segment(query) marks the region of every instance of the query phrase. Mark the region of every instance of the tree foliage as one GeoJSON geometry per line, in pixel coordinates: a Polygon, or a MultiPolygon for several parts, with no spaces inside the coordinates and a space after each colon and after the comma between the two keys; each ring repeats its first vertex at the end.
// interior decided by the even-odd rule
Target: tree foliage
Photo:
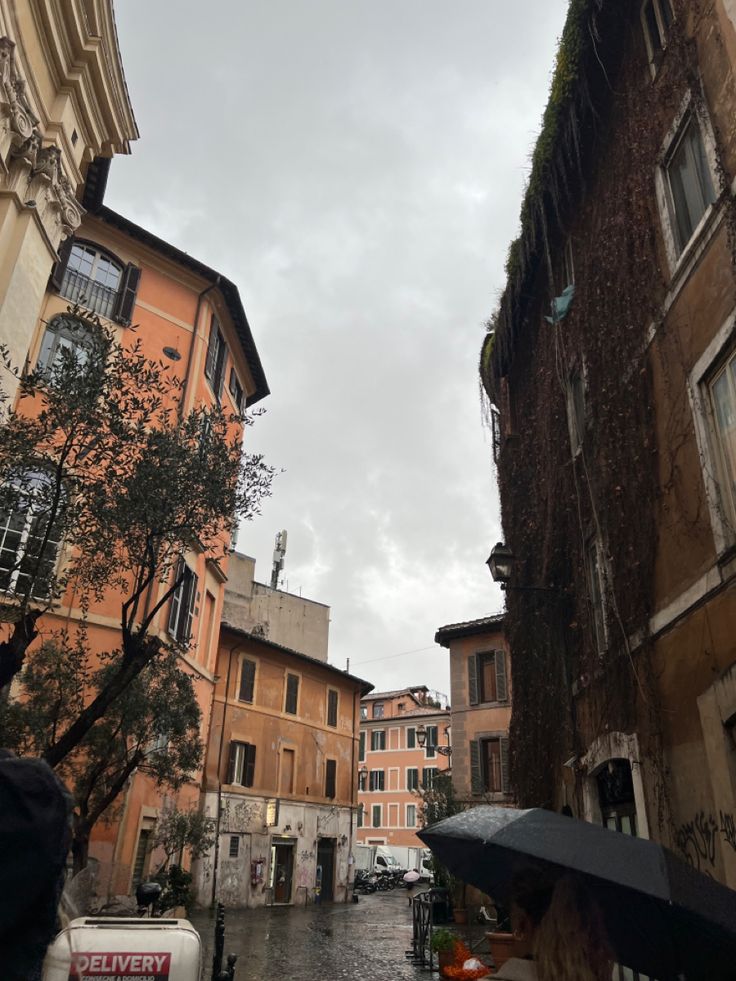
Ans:
{"type": "MultiPolygon", "coordinates": [[[[113,704],[154,660],[165,655],[165,644],[150,628],[181,582],[183,571],[177,575],[177,561],[184,552],[194,548],[215,559],[227,553],[236,523],[257,513],[263,498],[269,495],[274,471],[259,455],[242,455],[239,423],[252,424],[252,418],[228,416],[220,407],[184,409],[182,383],[165,365],[145,357],[139,339],[126,348],[97,317],[71,307],[68,316],[91,340],[83,350],[60,350],[52,365],[39,367],[22,377],[17,408],[6,413],[0,441],[0,514],[21,530],[1,558],[0,586],[6,597],[0,605],[0,617],[9,624],[9,637],[0,643],[0,688],[8,684],[23,666],[29,646],[37,635],[37,619],[64,599],[86,614],[93,602],[114,596],[120,604],[120,641],[90,699],[77,698],[75,714],[68,712],[56,724],[43,752],[46,759],[55,767],[80,745],[113,704]],[[61,561],[55,561],[58,541],[63,542],[61,561]]],[[[59,631],[54,641],[64,649],[70,638],[59,631]]],[[[85,643],[84,628],[70,646],[85,643]]]]}

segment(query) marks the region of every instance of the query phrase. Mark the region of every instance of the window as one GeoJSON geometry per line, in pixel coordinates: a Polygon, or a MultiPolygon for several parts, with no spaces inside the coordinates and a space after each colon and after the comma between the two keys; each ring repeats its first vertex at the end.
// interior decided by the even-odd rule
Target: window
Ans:
{"type": "Polygon", "coordinates": [[[2,504],[0,508],[0,590],[45,600],[50,594],[61,538],[61,520],[63,505],[54,505],[55,486],[50,474],[40,470],[26,472],[15,481],[8,483],[2,490],[2,504]]]}
{"type": "Polygon", "coordinates": [[[371,770],[369,774],[369,787],[370,791],[384,791],[385,787],[384,770],[371,770]]]}
{"type": "Polygon", "coordinates": [[[282,748],[280,756],[279,789],[281,794],[290,794],[294,793],[295,766],[295,750],[288,748],[282,748]]]}
{"type": "Polygon", "coordinates": [[[205,375],[210,382],[215,395],[219,402],[223,391],[226,355],[227,351],[224,339],[217,320],[213,315],[210,328],[210,332],[205,367],[205,375]]]}
{"type": "Polygon", "coordinates": [[[256,745],[237,741],[231,741],[228,774],[228,784],[249,787],[254,786],[254,777],[256,753],[256,745]]]}
{"type": "Polygon", "coordinates": [[[638,835],[635,799],[630,761],[626,759],[611,759],[601,768],[596,777],[599,805],[603,824],[608,828],[634,837],[638,835]]]}
{"type": "Polygon", "coordinates": [[[645,0],[641,10],[641,18],[650,62],[657,63],[666,45],[666,40],[674,18],[669,0],[645,0]]]}
{"type": "Polygon", "coordinates": [[[368,709],[367,705],[360,705],[360,717],[361,721],[368,719],[368,709]]]}
{"type": "Polygon", "coordinates": [[[407,749],[414,749],[416,746],[416,730],[413,726],[406,729],[406,745],[407,749]]]}
{"type": "Polygon", "coordinates": [[[426,725],[426,736],[425,753],[426,757],[431,758],[435,757],[436,753],[436,748],[438,744],[438,727],[435,725],[426,725]]]}
{"type": "Polygon", "coordinates": [[[377,702],[373,704],[373,719],[382,719],[384,716],[384,703],[377,702]]]}
{"type": "Polygon", "coordinates": [[[404,713],[405,711],[406,705],[404,702],[400,702],[397,706],[397,710],[399,714],[404,713]]]}
{"type": "Polygon", "coordinates": [[[669,150],[664,162],[670,218],[675,244],[675,254],[679,257],[689,242],[708,208],[715,200],[714,188],[700,125],[694,113],[688,112],[676,138],[669,150]]]}
{"type": "Polygon", "coordinates": [[[474,705],[486,702],[505,702],[508,698],[505,652],[501,651],[481,652],[468,656],[468,682],[469,704],[474,705]]]}
{"type": "Polygon", "coordinates": [[[508,793],[508,739],[505,735],[477,739],[470,743],[471,781],[471,789],[474,794],[491,793],[508,793]]]}
{"type": "Polygon", "coordinates": [[[236,410],[240,413],[242,413],[244,407],[243,402],[243,388],[239,381],[236,373],[234,367],[230,370],[229,387],[229,391],[232,397],[236,410]]]}
{"type": "Polygon", "coordinates": [[[126,325],[131,323],[141,272],[139,268],[132,264],[125,265],[94,243],[84,243],[67,239],[59,249],[59,258],[51,275],[51,284],[63,296],[73,302],[104,317],[126,325]]]}
{"type": "Polygon", "coordinates": [[[254,699],[254,688],[256,668],[255,662],[247,658],[243,658],[241,665],[241,673],[238,700],[245,702],[252,703],[254,699]]]}
{"type": "Polygon", "coordinates": [[[285,713],[293,715],[297,715],[299,683],[299,676],[289,673],[286,680],[285,713]]]}
{"type": "Polygon", "coordinates": [[[589,540],[586,550],[586,571],[592,621],[593,637],[596,651],[600,652],[605,650],[607,645],[605,615],[602,584],[603,582],[599,546],[597,541],[594,537],[589,540]]]}
{"type": "Polygon", "coordinates": [[[359,737],[359,762],[365,761],[366,743],[366,732],[361,730],[359,737]]]}
{"type": "Polygon", "coordinates": [[[338,713],[338,692],[333,689],[328,689],[327,698],[327,725],[333,727],[337,727],[338,713]]]}
{"type": "Polygon", "coordinates": [[[386,747],[386,737],[385,730],[373,730],[371,733],[371,751],[383,751],[386,747]]]}
{"type": "Polygon", "coordinates": [[[168,627],[168,633],[181,644],[185,646],[189,645],[197,595],[198,576],[180,559],[174,579],[181,579],[171,599],[168,627]]]}
{"type": "Polygon", "coordinates": [[[336,760],[332,759],[326,760],[325,773],[325,797],[329,799],[334,799],[336,795],[336,760]]]}
{"type": "Polygon", "coordinates": [[[418,768],[406,768],[407,791],[417,791],[419,788],[419,783],[418,768]]]}
{"type": "Polygon", "coordinates": [[[98,340],[98,336],[91,326],[78,318],[64,315],[52,317],[46,328],[42,341],[36,369],[48,379],[63,372],[65,367],[74,363],[80,367],[86,364],[98,340]]]}
{"type": "Polygon", "coordinates": [[[722,502],[732,528],[736,528],[736,352],[734,352],[715,375],[709,385],[710,406],[713,423],[716,463],[722,502]]]}
{"type": "Polygon", "coordinates": [[[408,804],[406,807],[406,827],[411,828],[416,827],[416,805],[412,804],[408,804]]]}
{"type": "Polygon", "coordinates": [[[378,805],[372,805],[372,828],[380,828],[382,823],[382,807],[379,803],[378,805]]]}
{"type": "Polygon", "coordinates": [[[422,785],[425,790],[432,789],[435,783],[435,780],[438,773],[438,768],[434,767],[424,767],[422,771],[422,785]]]}
{"type": "Polygon", "coordinates": [[[240,839],[238,835],[230,836],[229,847],[229,858],[237,858],[239,854],[239,849],[240,839]]]}
{"type": "Polygon", "coordinates": [[[365,809],[363,804],[359,804],[357,807],[357,828],[362,828],[364,825],[364,811],[365,809]]]}
{"type": "Polygon", "coordinates": [[[568,427],[572,453],[576,454],[581,449],[584,439],[586,424],[585,399],[585,390],[584,379],[580,372],[575,370],[570,375],[566,392],[568,427]]]}

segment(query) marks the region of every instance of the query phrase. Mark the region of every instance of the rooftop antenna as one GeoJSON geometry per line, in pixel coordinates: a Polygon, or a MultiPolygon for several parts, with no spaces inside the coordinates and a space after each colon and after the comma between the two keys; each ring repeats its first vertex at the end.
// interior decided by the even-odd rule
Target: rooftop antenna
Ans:
{"type": "Polygon", "coordinates": [[[275,546],[273,556],[273,565],[270,585],[272,589],[277,589],[280,576],[283,570],[287,543],[287,531],[283,530],[275,536],[275,546]]]}

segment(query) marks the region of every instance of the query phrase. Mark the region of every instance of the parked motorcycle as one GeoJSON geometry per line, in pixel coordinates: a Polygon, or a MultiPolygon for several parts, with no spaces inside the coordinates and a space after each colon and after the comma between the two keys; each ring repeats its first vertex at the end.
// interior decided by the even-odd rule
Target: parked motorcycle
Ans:
{"type": "Polygon", "coordinates": [[[370,894],[376,892],[377,887],[376,876],[363,869],[358,869],[355,873],[353,888],[354,893],[370,894]]]}

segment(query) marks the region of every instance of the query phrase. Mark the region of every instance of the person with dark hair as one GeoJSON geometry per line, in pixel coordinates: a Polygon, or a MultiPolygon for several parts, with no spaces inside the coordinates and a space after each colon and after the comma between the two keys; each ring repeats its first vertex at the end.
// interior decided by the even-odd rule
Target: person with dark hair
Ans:
{"type": "Polygon", "coordinates": [[[493,977],[498,981],[610,981],[614,963],[600,911],[580,879],[568,874],[552,879],[541,870],[525,869],[513,878],[511,893],[511,922],[516,943],[515,956],[507,961],[493,977]]]}
{"type": "Polygon", "coordinates": [[[71,839],[72,800],[67,790],[51,768],[43,760],[18,758],[0,749],[0,977],[5,981],[40,981],[44,956],[58,929],[57,909],[64,883],[67,856],[71,839]]]}

